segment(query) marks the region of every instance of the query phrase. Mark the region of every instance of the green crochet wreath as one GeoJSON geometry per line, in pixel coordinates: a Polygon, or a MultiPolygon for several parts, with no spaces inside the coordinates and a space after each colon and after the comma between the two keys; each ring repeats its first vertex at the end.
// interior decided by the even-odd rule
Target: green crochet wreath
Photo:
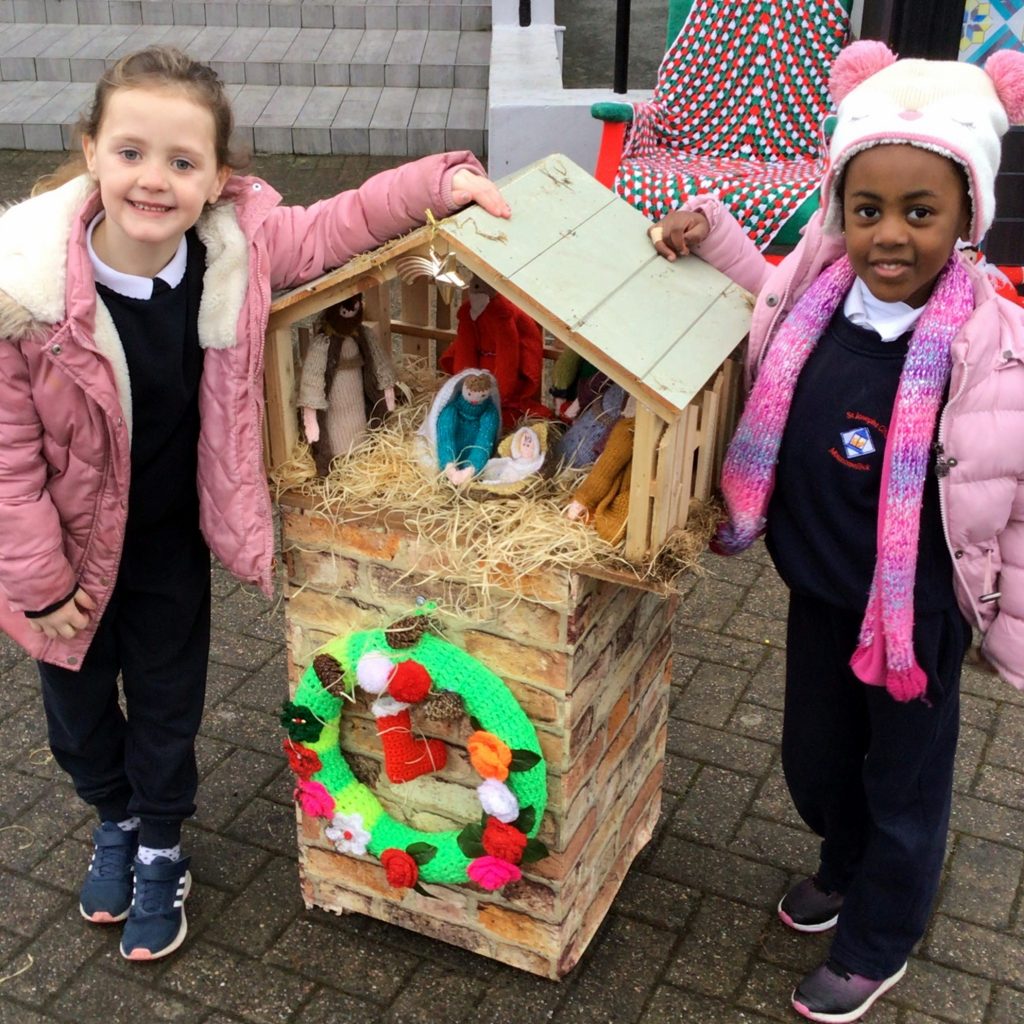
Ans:
{"type": "Polygon", "coordinates": [[[306,813],[330,821],[325,833],[340,852],[356,855],[370,853],[381,861],[391,885],[420,888],[419,882],[457,884],[472,881],[491,891],[522,877],[519,865],[545,857],[548,851],[536,837],[546,804],[546,768],[535,730],[504,681],[471,656],[428,630],[427,608],[387,628],[356,632],[331,640],[305,672],[293,700],[285,703],[281,719],[289,734],[283,745],[297,779],[296,799],[306,813]],[[438,740],[413,740],[407,709],[444,691],[457,695],[475,730],[467,742],[471,763],[483,779],[477,790],[482,810],[481,819],[460,829],[430,833],[410,827],[388,814],[370,788],[356,778],[339,746],[339,730],[344,700],[330,691],[343,688],[350,696],[357,686],[378,697],[373,706],[388,768],[388,742],[416,743],[432,763],[415,769],[418,774],[444,763],[444,745],[438,740]]]}

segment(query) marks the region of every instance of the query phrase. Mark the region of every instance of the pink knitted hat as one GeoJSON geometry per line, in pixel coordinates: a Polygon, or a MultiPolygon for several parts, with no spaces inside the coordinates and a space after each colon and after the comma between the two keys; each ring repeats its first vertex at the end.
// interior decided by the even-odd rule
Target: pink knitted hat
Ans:
{"type": "Polygon", "coordinates": [[[913,59],[899,60],[882,42],[864,40],[850,45],[835,59],[830,78],[830,90],[838,105],[838,121],[830,145],[830,163],[822,184],[826,232],[841,232],[841,204],[835,191],[843,169],[853,155],[878,144],[908,144],[926,148],[956,161],[966,170],[972,207],[971,241],[978,245],[994,218],[994,183],[1000,160],[1000,141],[1010,124],[1024,123],[1024,53],[1002,50],[990,57],[983,69],[964,62],[913,59]]]}

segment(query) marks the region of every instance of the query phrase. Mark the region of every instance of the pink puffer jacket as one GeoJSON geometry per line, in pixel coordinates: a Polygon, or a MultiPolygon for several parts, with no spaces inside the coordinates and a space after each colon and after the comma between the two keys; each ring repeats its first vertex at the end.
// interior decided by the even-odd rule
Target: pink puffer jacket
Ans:
{"type": "MultiPolygon", "coordinates": [[[[939,479],[940,503],[947,541],[953,557],[955,591],[963,614],[983,635],[982,649],[988,661],[1014,686],[1024,690],[1024,309],[996,294],[987,275],[967,263],[975,293],[975,311],[953,343],[949,399],[940,416],[938,439],[946,472],[939,479]]],[[[823,234],[820,212],[812,218],[798,247],[776,267],[766,261],[732,217],[716,199],[704,195],[688,202],[687,208],[704,212],[712,228],[707,238],[693,252],[758,296],[752,317],[747,368],[750,383],[781,321],[818,274],[845,251],[842,238],[823,234]]]]}
{"type": "MultiPolygon", "coordinates": [[[[35,658],[77,670],[116,581],[127,514],[132,418],[130,384],[123,350],[109,313],[97,299],[85,238],[86,227],[101,206],[94,184],[85,176],[8,209],[0,218],[0,625],[35,658]],[[29,628],[23,611],[45,608],[71,593],[78,584],[98,603],[89,626],[71,641],[49,640],[29,628]]],[[[423,223],[428,208],[441,217],[454,210],[450,180],[460,166],[484,173],[472,154],[460,152],[422,159],[373,177],[359,188],[304,208],[280,206],[280,195],[256,178],[232,177],[217,206],[204,212],[196,228],[208,251],[198,329],[205,356],[200,392],[201,428],[198,475],[201,528],[213,552],[232,573],[270,593],[273,550],[271,507],[262,464],[263,344],[272,290],[297,285],[423,223]]]]}

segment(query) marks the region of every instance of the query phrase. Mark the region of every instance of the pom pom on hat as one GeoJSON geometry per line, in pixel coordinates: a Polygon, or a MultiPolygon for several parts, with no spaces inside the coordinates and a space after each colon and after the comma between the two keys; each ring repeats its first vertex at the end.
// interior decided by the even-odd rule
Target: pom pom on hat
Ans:
{"type": "Polygon", "coordinates": [[[1002,51],[989,59],[985,70],[968,62],[913,59],[898,60],[884,44],[874,41],[852,43],[835,59],[829,86],[839,103],[829,149],[829,165],[822,183],[824,231],[838,235],[842,226],[842,204],[839,191],[848,162],[865,149],[881,145],[911,145],[934,152],[959,164],[966,175],[971,210],[970,241],[977,246],[994,219],[995,203],[994,185],[1000,159],[1000,142],[1011,120],[1024,120],[1024,54],[1002,51]]]}
{"type": "Polygon", "coordinates": [[[985,70],[992,80],[1000,100],[1006,110],[1007,117],[1011,124],[1019,125],[1024,123],[1024,53],[1010,50],[1000,50],[991,56],[984,65],[985,70]]]}
{"type": "Polygon", "coordinates": [[[829,79],[829,90],[837,105],[857,86],[877,72],[897,61],[896,55],[882,42],[873,40],[862,40],[851,44],[841,51],[832,66],[829,79]]]}

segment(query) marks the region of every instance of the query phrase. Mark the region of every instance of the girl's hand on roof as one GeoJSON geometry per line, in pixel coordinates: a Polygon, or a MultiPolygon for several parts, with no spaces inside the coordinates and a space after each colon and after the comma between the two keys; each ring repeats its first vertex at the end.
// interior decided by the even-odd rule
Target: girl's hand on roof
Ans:
{"type": "Polygon", "coordinates": [[[464,206],[475,202],[487,212],[494,216],[508,219],[511,215],[511,209],[498,188],[489,178],[475,173],[466,168],[459,168],[452,177],[451,184],[453,199],[457,205],[464,206]]]}
{"type": "Polygon", "coordinates": [[[95,609],[95,601],[79,587],[67,602],[46,616],[28,619],[29,627],[37,632],[41,632],[50,639],[73,639],[78,632],[87,626],[90,618],[89,612],[95,609]]]}
{"type": "Polygon", "coordinates": [[[648,229],[648,235],[657,252],[669,261],[674,261],[677,257],[689,254],[692,248],[706,239],[710,231],[710,225],[704,214],[696,211],[674,210],[661,221],[648,229]]]}

